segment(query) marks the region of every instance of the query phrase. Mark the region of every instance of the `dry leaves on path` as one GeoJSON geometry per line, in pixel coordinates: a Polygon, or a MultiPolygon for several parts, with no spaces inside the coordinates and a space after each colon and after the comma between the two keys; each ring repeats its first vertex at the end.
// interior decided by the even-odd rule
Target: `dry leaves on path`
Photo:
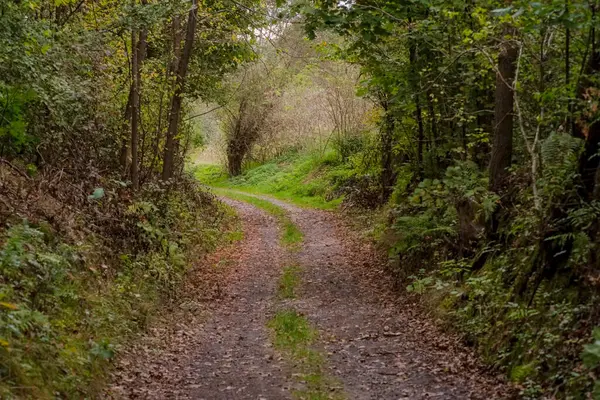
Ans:
{"type": "MultiPolygon", "coordinates": [[[[300,280],[295,298],[286,303],[306,317],[319,331],[317,347],[324,356],[327,372],[341,387],[336,389],[336,396],[343,392],[348,399],[510,399],[508,388],[486,372],[470,349],[464,347],[456,337],[440,331],[432,321],[421,313],[419,307],[395,291],[376,251],[348,228],[339,215],[327,212],[303,209],[276,200],[268,199],[286,210],[306,237],[302,249],[294,256],[300,267],[300,280]]],[[[121,357],[110,392],[112,398],[249,399],[288,399],[298,389],[292,365],[273,349],[266,325],[277,302],[277,285],[289,255],[279,244],[280,229],[275,219],[245,203],[229,201],[239,212],[243,222],[245,239],[240,243],[220,250],[195,269],[186,284],[182,301],[150,329],[148,335],[121,357]]]]}

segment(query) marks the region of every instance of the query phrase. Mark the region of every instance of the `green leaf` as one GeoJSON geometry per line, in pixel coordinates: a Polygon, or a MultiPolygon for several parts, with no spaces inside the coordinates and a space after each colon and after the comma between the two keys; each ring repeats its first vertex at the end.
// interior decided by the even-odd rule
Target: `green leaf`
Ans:
{"type": "Polygon", "coordinates": [[[496,17],[507,15],[513,8],[512,6],[509,7],[497,9],[491,11],[491,14],[496,17]]]}
{"type": "Polygon", "coordinates": [[[93,200],[98,200],[104,197],[105,196],[105,192],[103,188],[96,188],[92,194],[93,195],[88,196],[88,199],[93,200]]]}

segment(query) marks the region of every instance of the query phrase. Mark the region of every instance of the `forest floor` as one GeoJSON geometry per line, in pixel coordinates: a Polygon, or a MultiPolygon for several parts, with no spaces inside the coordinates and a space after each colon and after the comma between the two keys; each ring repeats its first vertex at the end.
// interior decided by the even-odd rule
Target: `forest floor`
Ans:
{"type": "Polygon", "coordinates": [[[393,287],[376,250],[362,238],[337,213],[296,207],[278,200],[263,198],[282,210],[303,234],[303,242],[285,244],[281,219],[249,203],[230,199],[223,199],[238,211],[243,225],[243,239],[232,245],[221,249],[193,269],[179,300],[160,320],[152,322],[147,334],[120,356],[107,394],[108,398],[165,399],[401,399],[511,399],[511,391],[483,368],[472,351],[461,345],[458,338],[437,329],[430,316],[421,315],[420,307],[393,287]]]}

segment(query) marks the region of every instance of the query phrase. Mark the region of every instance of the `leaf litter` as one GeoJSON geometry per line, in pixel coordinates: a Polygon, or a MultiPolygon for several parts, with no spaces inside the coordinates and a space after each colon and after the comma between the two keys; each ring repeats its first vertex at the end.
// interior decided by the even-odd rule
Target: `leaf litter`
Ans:
{"type": "MultiPolygon", "coordinates": [[[[359,237],[339,215],[329,212],[299,208],[277,200],[264,198],[285,209],[306,237],[302,249],[293,256],[299,263],[301,280],[292,305],[319,330],[318,348],[326,357],[327,374],[333,377],[348,399],[509,399],[515,397],[511,388],[481,365],[473,351],[462,344],[458,337],[442,331],[414,300],[398,293],[384,267],[382,258],[372,246],[359,237]]],[[[231,200],[225,200],[238,210],[244,226],[244,239],[211,255],[192,270],[179,299],[156,321],[152,322],[147,334],[119,356],[107,398],[170,399],[290,399],[298,389],[292,366],[273,348],[266,325],[276,306],[278,284],[288,257],[286,249],[280,246],[277,220],[249,204],[231,200]]]]}

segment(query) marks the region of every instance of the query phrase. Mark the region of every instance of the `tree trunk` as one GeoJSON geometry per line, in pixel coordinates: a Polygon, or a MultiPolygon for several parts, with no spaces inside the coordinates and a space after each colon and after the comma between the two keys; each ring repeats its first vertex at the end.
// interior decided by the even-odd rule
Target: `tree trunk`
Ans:
{"type": "MultiPolygon", "coordinates": [[[[589,109],[587,110],[582,110],[581,117],[574,123],[573,135],[585,141],[584,150],[580,160],[579,171],[581,177],[582,183],[581,193],[583,198],[590,200],[600,198],[600,157],[597,155],[600,150],[600,123],[597,112],[589,109]]],[[[595,38],[595,30],[593,27],[590,35],[591,43],[591,53],[584,71],[584,75],[580,81],[577,90],[577,96],[580,101],[593,96],[599,89],[594,87],[595,81],[591,77],[600,73],[600,46],[597,46],[595,38]]]]}
{"type": "Polygon", "coordinates": [[[233,130],[228,140],[227,147],[227,153],[228,171],[231,177],[241,175],[244,157],[249,149],[253,139],[249,137],[253,126],[248,127],[244,122],[246,114],[248,113],[247,108],[248,102],[244,99],[240,102],[238,114],[233,127],[233,130]]]}
{"type": "MultiPolygon", "coordinates": [[[[139,99],[141,76],[141,68],[146,56],[147,50],[147,29],[142,29],[138,42],[135,32],[132,32],[132,79],[127,102],[124,114],[124,131],[128,130],[128,125],[132,124],[132,115],[134,95],[134,73],[137,78],[138,92],[138,116],[139,114],[139,99]],[[137,65],[134,70],[133,61],[137,55],[137,65]]],[[[124,135],[121,146],[120,157],[120,163],[123,172],[123,176],[131,178],[132,152],[132,138],[124,135]]],[[[146,4],[148,0],[142,0],[142,4],[146,4]]],[[[139,118],[138,123],[139,126],[139,118]]]]}
{"type": "Polygon", "coordinates": [[[242,171],[243,152],[239,151],[228,151],[227,155],[228,167],[228,171],[231,176],[237,176],[241,175],[242,171]]]}
{"type": "Polygon", "coordinates": [[[176,151],[178,147],[177,138],[185,81],[188,69],[189,61],[192,53],[197,22],[198,7],[197,0],[192,0],[192,7],[189,12],[184,46],[182,54],[177,67],[175,83],[175,88],[171,103],[171,109],[169,115],[169,124],[166,137],[166,142],[164,152],[162,179],[167,180],[172,178],[174,170],[176,151]]]}
{"type": "Polygon", "coordinates": [[[139,176],[138,153],[138,138],[139,134],[138,130],[139,120],[138,122],[139,112],[139,80],[140,76],[139,59],[139,50],[137,44],[137,31],[135,28],[132,32],[132,91],[131,114],[131,178],[133,190],[139,190],[139,176]]]}
{"type": "Polygon", "coordinates": [[[396,178],[396,174],[394,170],[394,158],[393,154],[394,140],[394,119],[389,110],[386,107],[386,113],[384,125],[382,128],[381,137],[381,177],[380,175],[382,189],[381,196],[381,203],[384,204],[392,193],[396,178]]]}
{"type": "MultiPolygon", "coordinates": [[[[568,88],[571,82],[571,67],[570,63],[571,43],[571,32],[569,27],[566,27],[565,32],[565,84],[568,88]]],[[[569,98],[568,107],[568,113],[566,121],[566,126],[565,131],[573,135],[575,127],[574,128],[573,113],[573,99],[569,98]]],[[[564,13],[566,18],[570,17],[569,16],[569,0],[565,0],[565,6],[564,13]]]]}
{"type": "Polygon", "coordinates": [[[130,141],[130,134],[127,133],[130,129],[131,118],[131,114],[133,91],[133,82],[130,86],[128,98],[125,108],[123,123],[123,133],[121,145],[120,157],[119,157],[123,175],[124,179],[130,178],[131,155],[130,141]]]}
{"type": "Polygon", "coordinates": [[[492,149],[489,170],[489,186],[491,191],[500,192],[505,184],[508,173],[508,169],[511,165],[512,159],[514,91],[514,82],[516,70],[516,63],[518,55],[518,49],[512,41],[505,41],[501,46],[501,50],[498,59],[498,69],[496,79],[495,106],[494,117],[494,129],[492,143],[492,149]]]}
{"type": "Polygon", "coordinates": [[[466,161],[468,154],[467,132],[467,126],[466,122],[463,122],[461,132],[461,142],[463,150],[462,154],[461,155],[461,159],[462,161],[466,161]]]}
{"type": "Polygon", "coordinates": [[[436,148],[438,144],[437,142],[438,138],[438,132],[436,116],[435,111],[435,107],[433,103],[433,98],[432,93],[427,93],[427,101],[428,111],[430,119],[430,141],[429,150],[431,153],[430,157],[432,170],[434,176],[437,175],[438,168],[439,162],[436,148]]]}
{"type": "MultiPolygon", "coordinates": [[[[147,53],[147,40],[148,32],[147,28],[142,28],[139,35],[139,39],[137,47],[138,64],[137,75],[137,87],[138,91],[137,98],[138,125],[140,125],[141,113],[141,106],[142,74],[142,69],[147,53]]],[[[140,151],[136,150],[137,164],[137,172],[138,178],[137,178],[139,185],[141,185],[140,170],[143,166],[144,158],[144,152],[145,132],[142,126],[141,132],[142,134],[140,151]]],[[[147,4],[147,0],[142,0],[142,4],[147,4]]],[[[139,144],[139,137],[138,142],[139,144]]]]}
{"type": "MultiPolygon", "coordinates": [[[[424,130],[421,105],[420,101],[418,80],[417,67],[417,44],[415,40],[409,37],[409,57],[411,76],[411,85],[415,98],[415,117],[418,127],[417,150],[417,178],[420,179],[423,177],[423,152],[424,130]]],[[[409,23],[413,22],[409,16],[409,23]]]]}
{"type": "Polygon", "coordinates": [[[420,96],[416,94],[415,103],[416,108],[415,111],[415,117],[417,121],[418,127],[417,150],[418,177],[423,179],[424,175],[424,168],[423,164],[424,160],[423,153],[424,131],[422,112],[420,101],[420,96]]]}

